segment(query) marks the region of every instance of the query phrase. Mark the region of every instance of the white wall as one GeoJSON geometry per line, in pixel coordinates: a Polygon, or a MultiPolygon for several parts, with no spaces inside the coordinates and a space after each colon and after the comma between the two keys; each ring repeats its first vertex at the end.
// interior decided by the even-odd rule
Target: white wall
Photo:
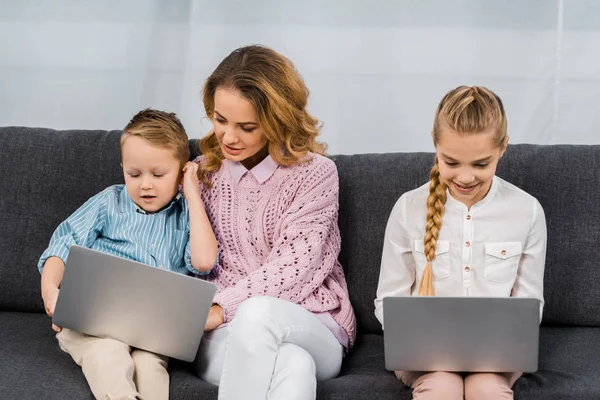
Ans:
{"type": "Polygon", "coordinates": [[[135,112],[147,106],[178,112],[192,137],[198,137],[209,130],[200,99],[201,84],[222,58],[239,46],[256,43],[268,45],[290,57],[304,77],[311,92],[310,110],[324,123],[323,138],[330,144],[330,153],[347,153],[431,150],[430,131],[435,107],[445,92],[460,84],[484,84],[502,96],[508,115],[512,142],[547,143],[600,143],[600,95],[600,2],[589,0],[404,0],[400,1],[380,0],[264,0],[256,1],[210,0],[37,0],[23,1],[0,0],[0,125],[22,125],[58,128],[121,129],[135,112]]]}

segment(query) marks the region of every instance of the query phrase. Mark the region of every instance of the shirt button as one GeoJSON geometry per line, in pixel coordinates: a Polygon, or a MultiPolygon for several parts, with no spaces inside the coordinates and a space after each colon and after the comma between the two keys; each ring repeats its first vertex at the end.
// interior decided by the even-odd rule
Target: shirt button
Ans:
{"type": "Polygon", "coordinates": [[[157,245],[153,244],[150,246],[154,249],[156,246],[157,245]]]}
{"type": "Polygon", "coordinates": [[[470,242],[467,241],[465,244],[466,247],[470,247],[470,242]]]}
{"type": "Polygon", "coordinates": [[[471,215],[467,215],[466,218],[466,220],[471,220],[471,215]]]}
{"type": "Polygon", "coordinates": [[[507,254],[506,250],[502,250],[501,253],[502,256],[505,256],[507,254]]]}
{"type": "Polygon", "coordinates": [[[466,272],[470,272],[471,270],[469,266],[465,266],[464,271],[466,272]]]}

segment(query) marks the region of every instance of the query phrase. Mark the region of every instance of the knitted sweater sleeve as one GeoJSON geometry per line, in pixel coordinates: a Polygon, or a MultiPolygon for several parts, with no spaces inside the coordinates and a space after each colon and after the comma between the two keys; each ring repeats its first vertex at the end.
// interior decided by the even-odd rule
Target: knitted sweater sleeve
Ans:
{"type": "Polygon", "coordinates": [[[281,227],[265,263],[258,269],[216,295],[214,301],[225,310],[225,323],[232,319],[240,303],[253,296],[271,296],[299,304],[323,284],[326,278],[331,274],[337,259],[341,246],[339,235],[332,234],[337,225],[339,184],[337,170],[333,162],[325,158],[320,158],[312,161],[310,166],[298,171],[301,182],[290,206],[283,215],[281,227]]]}

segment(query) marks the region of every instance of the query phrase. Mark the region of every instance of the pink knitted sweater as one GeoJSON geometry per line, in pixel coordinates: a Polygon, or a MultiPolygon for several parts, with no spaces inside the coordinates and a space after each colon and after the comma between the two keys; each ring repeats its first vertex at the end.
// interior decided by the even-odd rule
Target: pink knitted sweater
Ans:
{"type": "Polygon", "coordinates": [[[330,312],[333,318],[347,333],[350,346],[354,343],[356,332],[356,321],[349,297],[343,270],[337,259],[341,245],[338,223],[338,199],[339,185],[336,165],[326,157],[311,154],[310,160],[290,167],[279,166],[271,176],[262,183],[250,173],[244,174],[238,182],[232,178],[232,166],[226,161],[210,178],[214,186],[210,189],[202,188],[202,197],[220,247],[220,263],[211,273],[203,278],[216,284],[217,290],[214,302],[222,306],[225,312],[225,323],[233,318],[240,303],[252,296],[270,296],[296,303],[315,313],[330,312]]]}

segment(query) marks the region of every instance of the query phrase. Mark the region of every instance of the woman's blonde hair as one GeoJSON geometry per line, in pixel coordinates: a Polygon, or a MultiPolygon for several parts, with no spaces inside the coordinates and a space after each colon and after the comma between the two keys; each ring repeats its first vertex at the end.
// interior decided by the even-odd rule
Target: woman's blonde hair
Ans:
{"type": "MultiPolygon", "coordinates": [[[[437,146],[441,130],[450,129],[461,134],[475,134],[494,130],[494,143],[499,147],[503,147],[506,141],[507,133],[507,120],[501,99],[494,93],[485,87],[477,86],[460,86],[446,94],[440,102],[436,112],[432,134],[434,142],[437,146]]],[[[437,155],[430,176],[429,195],[427,199],[427,207],[426,226],[424,240],[424,251],[427,261],[424,272],[419,285],[418,294],[425,296],[434,296],[431,264],[435,257],[436,245],[442,225],[442,219],[447,198],[446,186],[440,177],[437,155]]]]}
{"type": "MultiPolygon", "coordinates": [[[[203,101],[206,115],[213,119],[215,106],[215,91],[220,88],[233,90],[238,92],[253,105],[260,125],[267,140],[269,153],[276,163],[283,166],[290,166],[304,160],[308,152],[325,155],[326,145],[316,140],[320,129],[319,121],[309,114],[306,108],[309,92],[302,78],[289,59],[269,48],[257,45],[253,45],[236,49],[222,61],[206,81],[203,90],[203,101]]],[[[200,151],[206,157],[199,170],[199,178],[206,186],[211,186],[207,175],[219,169],[224,158],[214,130],[200,140],[200,151]]]]}
{"type": "Polygon", "coordinates": [[[163,111],[147,108],[134,115],[123,131],[120,140],[121,150],[125,141],[132,136],[137,136],[143,138],[153,145],[172,149],[182,168],[190,160],[190,154],[187,134],[181,122],[175,113],[168,113],[163,111]]]}

